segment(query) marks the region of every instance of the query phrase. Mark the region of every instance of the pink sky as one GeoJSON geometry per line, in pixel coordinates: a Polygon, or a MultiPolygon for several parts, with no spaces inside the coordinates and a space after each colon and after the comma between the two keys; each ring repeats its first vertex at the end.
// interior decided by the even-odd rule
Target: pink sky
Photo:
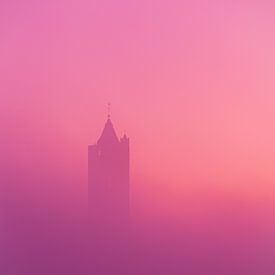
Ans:
{"type": "Polygon", "coordinates": [[[151,207],[153,212],[161,213],[164,208],[166,215],[179,217],[178,213],[184,205],[195,198],[204,198],[210,209],[218,201],[244,201],[249,210],[259,217],[274,210],[275,190],[275,126],[274,122],[275,114],[275,4],[270,1],[152,1],[148,0],[130,1],[67,1],[63,0],[47,1],[27,1],[5,0],[0,2],[0,82],[1,160],[3,169],[19,179],[25,179],[15,189],[29,196],[51,196],[57,200],[62,196],[68,203],[76,196],[82,197],[86,193],[87,167],[87,145],[96,141],[103,127],[106,117],[107,101],[111,102],[112,120],[120,136],[125,130],[131,139],[131,169],[132,189],[137,200],[133,204],[139,209],[151,207]]]}

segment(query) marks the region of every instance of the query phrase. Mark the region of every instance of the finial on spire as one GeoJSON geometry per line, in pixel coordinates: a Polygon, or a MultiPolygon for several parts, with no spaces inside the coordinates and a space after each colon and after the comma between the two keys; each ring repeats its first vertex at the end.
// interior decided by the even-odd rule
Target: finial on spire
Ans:
{"type": "Polygon", "coordinates": [[[111,105],[109,101],[108,104],[108,117],[107,115],[108,119],[110,119],[110,105],[111,105]]]}

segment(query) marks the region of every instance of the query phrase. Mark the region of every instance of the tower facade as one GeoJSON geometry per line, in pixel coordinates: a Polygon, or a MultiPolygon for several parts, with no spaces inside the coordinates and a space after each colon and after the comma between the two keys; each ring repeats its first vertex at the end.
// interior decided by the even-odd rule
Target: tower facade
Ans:
{"type": "Polygon", "coordinates": [[[117,136],[109,115],[102,133],[96,144],[88,146],[88,162],[89,214],[92,221],[95,226],[111,228],[123,226],[128,223],[129,215],[129,139],[124,135],[120,140],[117,136]]]}

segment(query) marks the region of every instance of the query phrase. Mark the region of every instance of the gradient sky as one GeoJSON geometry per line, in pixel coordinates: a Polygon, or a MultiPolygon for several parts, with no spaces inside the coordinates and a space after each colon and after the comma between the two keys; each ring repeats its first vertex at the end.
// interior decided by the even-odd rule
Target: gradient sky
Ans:
{"type": "MultiPolygon", "coordinates": [[[[200,200],[204,210],[201,215],[218,205],[228,205],[233,202],[242,207],[239,212],[248,210],[260,224],[266,216],[270,217],[275,208],[275,122],[275,5],[273,1],[166,1],[162,0],[116,1],[61,0],[37,1],[1,0],[0,5],[0,79],[1,165],[4,177],[5,195],[17,192],[18,196],[31,197],[37,201],[50,199],[53,205],[69,204],[85,196],[87,180],[87,145],[96,142],[106,120],[107,102],[111,101],[111,112],[112,120],[120,136],[125,130],[131,139],[131,175],[134,207],[140,211],[158,213],[165,216],[179,218],[186,205],[192,204],[191,214],[186,209],[185,217],[201,211],[193,206],[200,200]],[[6,179],[13,179],[16,184],[10,185],[6,179]]],[[[268,224],[275,223],[268,218],[268,224]]]]}

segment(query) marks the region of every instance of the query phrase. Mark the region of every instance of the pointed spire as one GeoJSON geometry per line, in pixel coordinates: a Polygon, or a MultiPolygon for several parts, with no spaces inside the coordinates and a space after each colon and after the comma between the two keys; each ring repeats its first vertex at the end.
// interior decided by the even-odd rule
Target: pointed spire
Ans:
{"type": "Polygon", "coordinates": [[[108,109],[107,120],[105,124],[104,128],[100,137],[98,141],[98,144],[105,144],[116,143],[119,141],[117,136],[110,118],[110,103],[108,103],[108,109]]]}

